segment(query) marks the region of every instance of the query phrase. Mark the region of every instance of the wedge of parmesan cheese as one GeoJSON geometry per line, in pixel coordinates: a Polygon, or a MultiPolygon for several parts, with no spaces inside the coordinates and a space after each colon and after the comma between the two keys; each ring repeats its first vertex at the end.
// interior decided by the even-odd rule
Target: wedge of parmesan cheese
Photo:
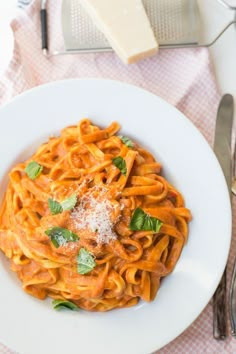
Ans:
{"type": "Polygon", "coordinates": [[[99,30],[105,35],[111,46],[124,63],[129,64],[153,55],[158,51],[158,44],[153,33],[149,20],[143,5],[142,0],[80,0],[85,9],[99,30]]]}

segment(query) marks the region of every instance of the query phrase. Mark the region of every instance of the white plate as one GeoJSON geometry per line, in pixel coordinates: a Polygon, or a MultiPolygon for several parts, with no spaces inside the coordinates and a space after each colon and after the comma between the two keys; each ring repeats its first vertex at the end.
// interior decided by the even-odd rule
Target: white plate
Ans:
{"type": "Polygon", "coordinates": [[[9,271],[9,265],[1,253],[0,282],[0,339],[14,349],[23,354],[75,354],[79,353],[114,354],[148,354],[160,348],[172,340],[182,332],[192,323],[205,307],[213,294],[223,272],[228,254],[231,235],[231,209],[226,184],[220,167],[211,149],[198,131],[184,115],[158,97],[139,88],[118,82],[92,79],[58,82],[39,87],[18,97],[0,111],[0,180],[4,180],[1,190],[1,198],[6,184],[6,173],[13,164],[28,157],[31,152],[51,134],[58,133],[61,128],[75,123],[84,117],[89,117],[98,125],[105,126],[117,119],[123,126],[123,132],[150,150],[163,163],[165,176],[185,195],[186,204],[192,211],[193,219],[191,223],[189,240],[173,273],[163,281],[155,301],[149,304],[142,302],[134,308],[115,310],[107,313],[71,312],[58,312],[51,310],[50,301],[40,301],[24,293],[16,276],[9,271]]]}

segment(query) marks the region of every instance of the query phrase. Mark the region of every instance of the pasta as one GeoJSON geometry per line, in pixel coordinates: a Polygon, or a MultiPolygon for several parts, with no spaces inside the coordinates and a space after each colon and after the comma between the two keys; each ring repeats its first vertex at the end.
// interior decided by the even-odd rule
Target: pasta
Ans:
{"type": "Polygon", "coordinates": [[[115,122],[103,130],[93,124],[87,119],[82,119],[78,125],[65,128],[59,137],[50,137],[48,142],[42,144],[30,159],[15,166],[9,173],[10,179],[0,211],[0,248],[10,260],[12,270],[17,273],[26,292],[40,299],[44,299],[48,296],[54,299],[55,308],[61,304],[72,309],[76,307],[91,311],[107,311],[112,309],[133,306],[141,299],[148,302],[154,300],[162,279],[174,269],[188,236],[188,224],[191,219],[191,213],[185,206],[182,195],[161,175],[161,166],[150,153],[126,137],[120,137],[116,135],[120,128],[119,124],[115,122]]]}

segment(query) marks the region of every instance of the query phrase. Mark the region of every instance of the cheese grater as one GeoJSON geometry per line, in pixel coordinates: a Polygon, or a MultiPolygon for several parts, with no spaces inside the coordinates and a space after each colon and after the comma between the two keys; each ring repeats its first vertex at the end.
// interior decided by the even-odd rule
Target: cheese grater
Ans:
{"type": "MultiPolygon", "coordinates": [[[[201,23],[197,0],[142,0],[155,35],[161,48],[179,48],[205,46],[211,46],[236,20],[231,21],[218,35],[214,40],[209,43],[203,44],[199,44],[200,38],[200,31],[201,23]]],[[[112,49],[104,35],[96,27],[93,22],[80,3],[80,0],[62,0],[61,17],[61,22],[65,49],[61,51],[48,52],[47,30],[47,19],[46,8],[47,0],[42,0],[41,13],[42,41],[42,47],[44,54],[54,55],[111,51],[112,49]]],[[[216,0],[231,10],[236,10],[236,7],[231,6],[224,0],[216,0]]]]}
{"type": "MultiPolygon", "coordinates": [[[[161,45],[173,44],[198,43],[198,12],[197,5],[195,0],[142,0],[155,35],[161,45]]],[[[66,50],[70,50],[100,48],[110,48],[109,44],[104,35],[96,28],[91,19],[80,3],[80,0],[63,0],[62,5],[62,26],[66,50]]]]}

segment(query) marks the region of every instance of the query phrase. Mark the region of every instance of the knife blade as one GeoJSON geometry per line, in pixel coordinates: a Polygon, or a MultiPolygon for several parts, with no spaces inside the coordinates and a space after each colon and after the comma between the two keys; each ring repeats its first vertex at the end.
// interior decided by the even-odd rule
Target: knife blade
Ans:
{"type": "MultiPolygon", "coordinates": [[[[226,181],[228,187],[229,195],[231,195],[232,170],[231,147],[232,127],[233,123],[234,105],[233,96],[229,94],[225,94],[222,98],[219,105],[217,114],[215,131],[214,150],[220,164],[225,177],[226,181]]],[[[213,297],[213,335],[215,339],[224,340],[227,336],[227,322],[226,299],[226,267],[220,282],[213,297]]]]}

